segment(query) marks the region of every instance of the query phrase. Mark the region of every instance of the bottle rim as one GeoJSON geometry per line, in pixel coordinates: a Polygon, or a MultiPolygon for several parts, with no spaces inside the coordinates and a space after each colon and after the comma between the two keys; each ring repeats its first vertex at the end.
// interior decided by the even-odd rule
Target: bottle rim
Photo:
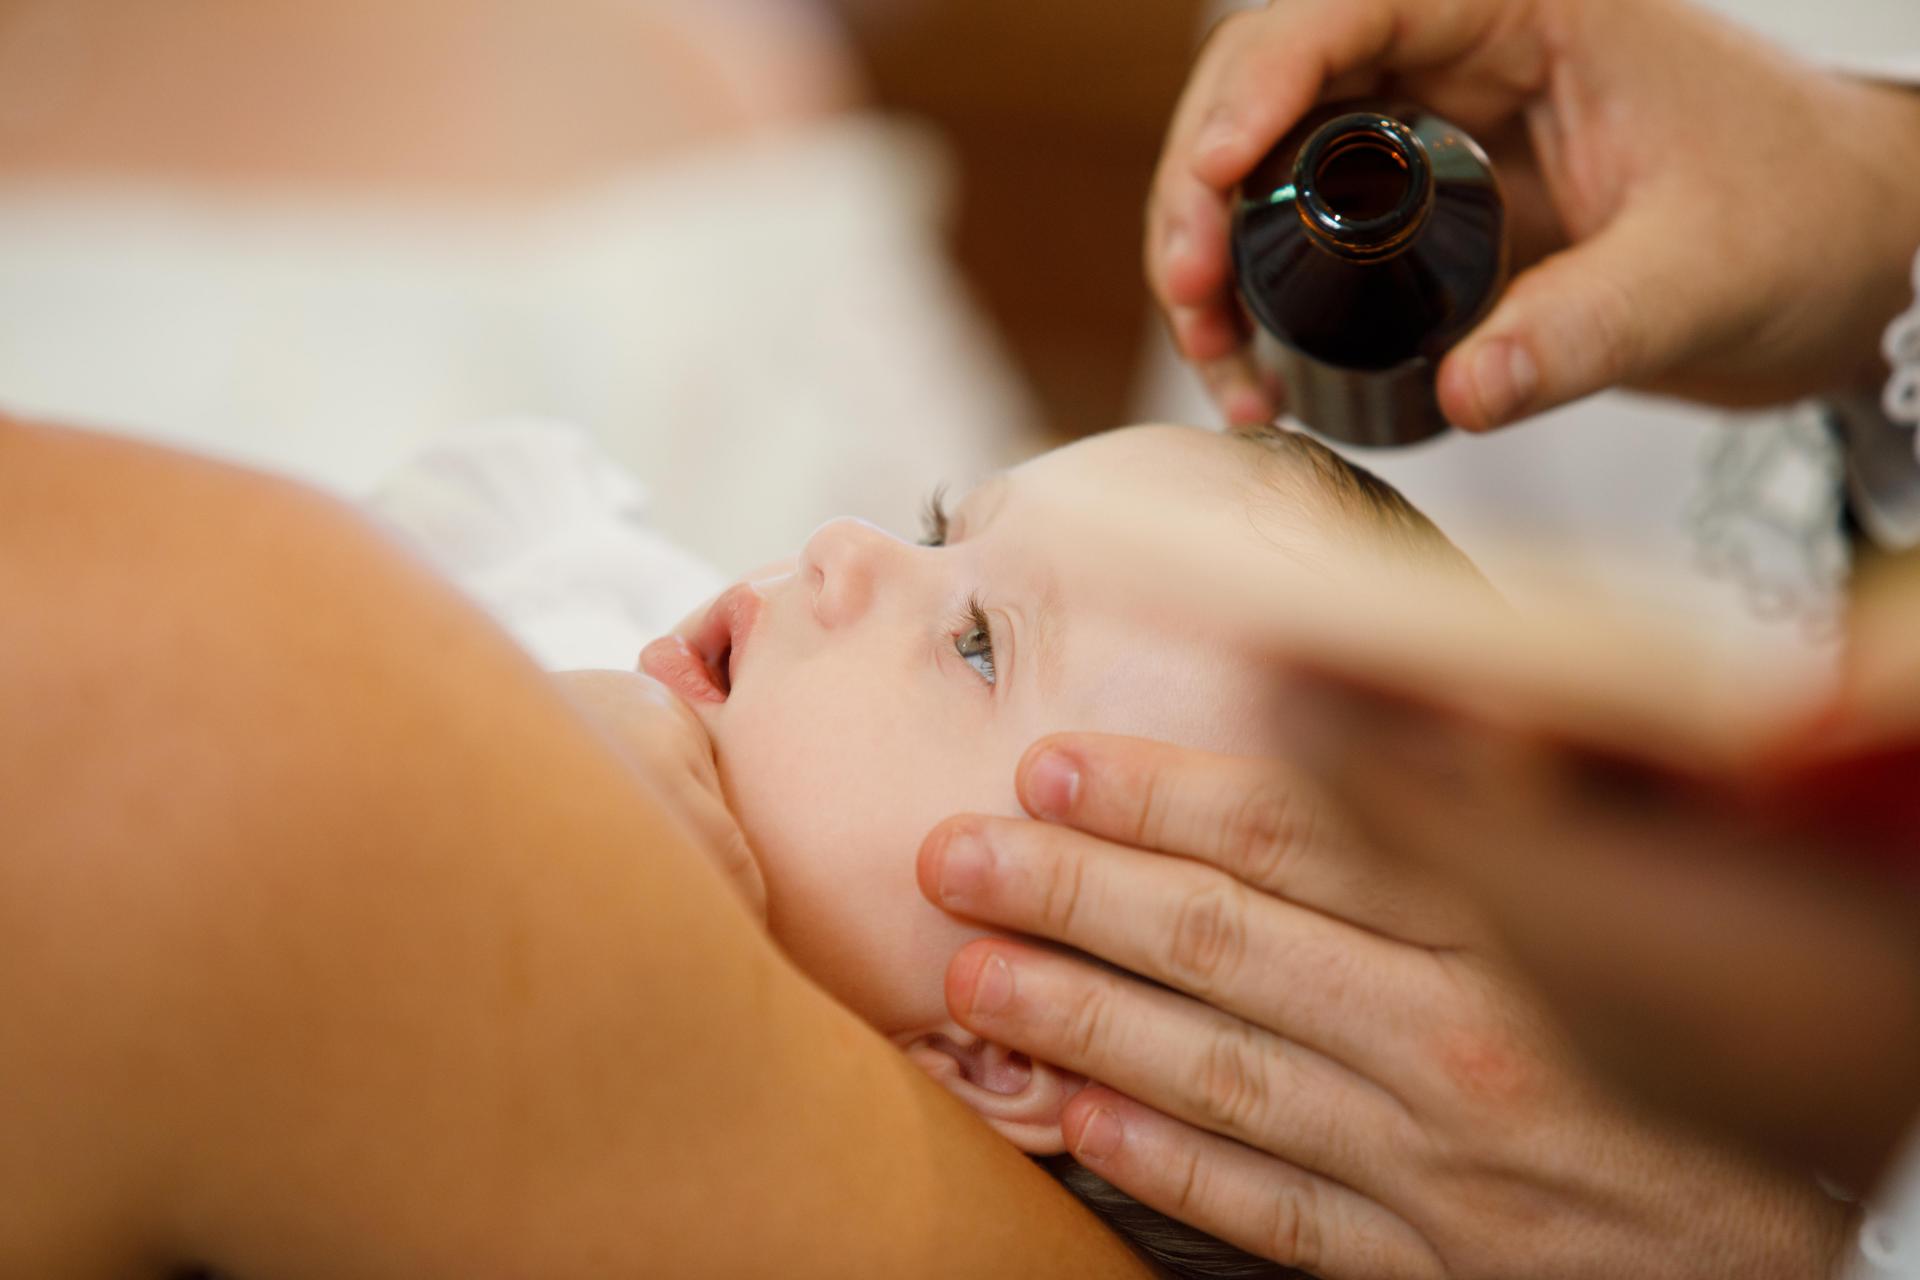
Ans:
{"type": "Polygon", "coordinates": [[[1418,231],[1433,206],[1435,192],[1431,166],[1424,142],[1400,120],[1375,112],[1354,112],[1335,117],[1316,129],[1303,144],[1294,165],[1293,179],[1298,213],[1310,234],[1333,250],[1357,257],[1381,256],[1402,247],[1418,231]],[[1402,187],[1393,205],[1378,214],[1358,217],[1338,207],[1321,188],[1329,166],[1354,153],[1383,155],[1402,172],[1402,187]]]}

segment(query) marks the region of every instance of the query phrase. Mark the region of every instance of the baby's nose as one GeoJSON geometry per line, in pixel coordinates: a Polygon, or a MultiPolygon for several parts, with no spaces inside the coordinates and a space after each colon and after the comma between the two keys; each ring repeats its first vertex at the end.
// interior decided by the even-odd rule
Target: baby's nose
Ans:
{"type": "Polygon", "coordinates": [[[809,539],[799,558],[799,570],[805,586],[812,594],[814,612],[823,625],[834,628],[854,622],[866,612],[893,556],[906,549],[906,544],[865,521],[843,517],[822,525],[809,539]]]}

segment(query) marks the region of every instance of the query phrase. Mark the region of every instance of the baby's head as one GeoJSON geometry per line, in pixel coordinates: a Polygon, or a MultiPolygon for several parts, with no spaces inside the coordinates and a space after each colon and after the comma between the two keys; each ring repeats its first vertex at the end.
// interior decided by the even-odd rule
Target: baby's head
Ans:
{"type": "Polygon", "coordinates": [[[1040,456],[931,511],[925,538],[913,542],[851,519],[823,525],[797,556],[730,590],[644,654],[643,667],[685,697],[711,738],[726,799],[761,862],[771,931],[799,966],[1031,1153],[1059,1151],[1058,1108],[1078,1082],[979,1042],[947,1017],[942,974],[958,947],[988,932],[932,907],[916,887],[915,855],[931,828],[956,812],[1020,814],[1013,783],[1018,762],[1035,739],[1059,730],[1114,732],[1240,755],[1275,752],[1270,675],[1252,638],[1177,605],[1115,570],[1116,544],[1200,547],[1311,561],[1361,539],[1418,556],[1465,561],[1397,492],[1303,436],[1278,431],[1250,437],[1168,425],[1115,430],[1040,456]]]}

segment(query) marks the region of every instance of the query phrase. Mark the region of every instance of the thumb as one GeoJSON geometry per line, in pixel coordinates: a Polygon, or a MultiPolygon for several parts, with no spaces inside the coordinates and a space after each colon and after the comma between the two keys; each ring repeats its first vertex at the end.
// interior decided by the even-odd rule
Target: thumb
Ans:
{"type": "Polygon", "coordinates": [[[1470,431],[1497,427],[1621,383],[1646,380],[1684,358],[1710,324],[1706,291],[1685,284],[1702,279],[1699,258],[1707,242],[1678,231],[1669,219],[1640,211],[1623,214],[1597,235],[1546,259],[1517,277],[1490,315],[1444,359],[1438,373],[1438,397],[1448,420],[1470,431]]]}

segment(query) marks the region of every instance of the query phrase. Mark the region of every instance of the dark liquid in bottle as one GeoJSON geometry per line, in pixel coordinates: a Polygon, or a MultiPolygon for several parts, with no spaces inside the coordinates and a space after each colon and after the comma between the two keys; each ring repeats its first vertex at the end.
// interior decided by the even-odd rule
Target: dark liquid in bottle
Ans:
{"type": "Polygon", "coordinates": [[[1389,215],[1405,197],[1412,178],[1407,161],[1394,149],[1382,145],[1370,135],[1360,135],[1337,144],[1321,160],[1314,175],[1317,188],[1330,209],[1343,218],[1355,221],[1367,221],[1389,215]]]}
{"type": "Polygon", "coordinates": [[[1447,426],[1433,398],[1433,371],[1440,357],[1480,319],[1497,295],[1505,270],[1503,205],[1487,159],[1464,133],[1418,106],[1366,103],[1333,105],[1311,115],[1262,161],[1242,186],[1231,238],[1239,291],[1260,337],[1255,347],[1288,383],[1292,410],[1304,423],[1332,437],[1360,444],[1404,444],[1431,436],[1447,426]]]}

